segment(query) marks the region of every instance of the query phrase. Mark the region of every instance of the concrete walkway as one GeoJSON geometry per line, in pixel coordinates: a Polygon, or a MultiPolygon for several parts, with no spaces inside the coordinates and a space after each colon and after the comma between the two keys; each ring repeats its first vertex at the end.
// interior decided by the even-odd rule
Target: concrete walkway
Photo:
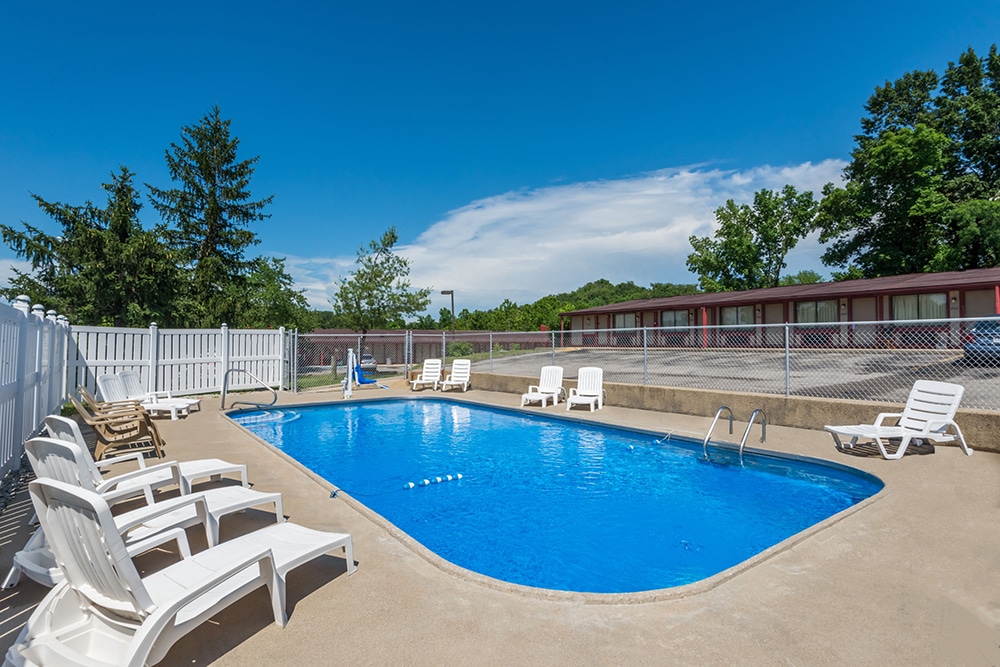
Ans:
{"type": "MultiPolygon", "coordinates": [[[[329,555],[293,572],[288,579],[289,624],[283,630],[273,624],[266,594],[259,590],[181,640],[161,665],[545,665],[568,664],[607,665],[1000,665],[1000,455],[978,452],[967,458],[955,447],[912,447],[902,460],[886,461],[862,449],[856,456],[838,452],[827,433],[769,426],[767,448],[825,458],[868,471],[882,478],[887,488],[860,509],[843,513],[806,537],[790,540],[765,559],[706,590],[673,599],[617,598],[612,604],[573,594],[550,599],[484,583],[414,546],[347,498],[329,498],[331,487],[250,436],[221,414],[217,396],[203,400],[203,410],[177,422],[158,420],[170,458],[216,457],[249,463],[251,481],[258,490],[281,491],[289,520],[320,529],[345,530],[353,534],[358,571],[347,577],[341,557],[329,555]]],[[[609,407],[595,413],[573,412],[578,417],[653,429],[705,433],[709,419],[609,407]]],[[[26,581],[4,594],[0,606],[0,648],[5,650],[45,589],[26,581]]],[[[27,532],[21,525],[30,512],[22,495],[3,515],[0,566],[6,568],[27,532]]],[[[223,539],[274,521],[265,511],[250,511],[222,522],[223,539]]],[[[470,391],[461,398],[517,407],[517,395],[470,391]]],[[[282,404],[340,400],[340,392],[282,395],[282,404]]],[[[358,390],[354,398],[410,393],[399,386],[391,391],[358,390]]],[[[151,568],[170,554],[154,553],[136,559],[142,568],[151,568]]],[[[594,556],[614,562],[614,545],[594,545],[594,556]]],[[[203,536],[191,530],[192,548],[203,548],[203,536]]],[[[562,405],[544,410],[565,413],[562,405]]]]}

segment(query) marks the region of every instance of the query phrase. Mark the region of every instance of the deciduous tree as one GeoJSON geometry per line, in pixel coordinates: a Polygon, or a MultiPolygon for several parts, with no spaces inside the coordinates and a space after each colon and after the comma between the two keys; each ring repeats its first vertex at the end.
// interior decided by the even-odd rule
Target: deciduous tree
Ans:
{"type": "Polygon", "coordinates": [[[787,253],[811,230],[817,207],[811,192],[798,192],[794,186],[787,185],[780,191],[761,190],[755,193],[753,205],[737,205],[733,199],[715,211],[719,226],[713,237],[689,237],[694,251],[687,258],[687,267],[699,275],[699,286],[707,292],[740,290],[778,286],[787,253]]]}

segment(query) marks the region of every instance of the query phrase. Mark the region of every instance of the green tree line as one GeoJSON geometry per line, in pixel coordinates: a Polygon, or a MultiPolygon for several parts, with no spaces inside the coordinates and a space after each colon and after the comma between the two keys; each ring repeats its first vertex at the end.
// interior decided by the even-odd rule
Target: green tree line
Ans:
{"type": "Polygon", "coordinates": [[[146,184],[149,200],[161,218],[147,229],[139,219],[143,201],[132,170],[122,165],[103,186],[107,203],[74,205],[48,201],[35,193],[31,195],[41,209],[61,227],[56,235],[24,222],[20,228],[0,223],[0,237],[17,255],[31,264],[31,271],[15,271],[9,285],[0,291],[9,301],[21,293],[67,316],[73,324],[144,327],[155,321],[161,326],[193,328],[228,325],[241,328],[294,327],[312,329],[316,319],[284,268],[284,259],[248,256],[247,250],[260,242],[251,226],[269,218],[265,210],[274,197],[253,200],[249,184],[259,157],[241,159],[237,156],[239,141],[230,131],[230,121],[222,118],[217,106],[198,123],[181,129],[181,140],[164,152],[172,184],[165,188],[146,184]]]}

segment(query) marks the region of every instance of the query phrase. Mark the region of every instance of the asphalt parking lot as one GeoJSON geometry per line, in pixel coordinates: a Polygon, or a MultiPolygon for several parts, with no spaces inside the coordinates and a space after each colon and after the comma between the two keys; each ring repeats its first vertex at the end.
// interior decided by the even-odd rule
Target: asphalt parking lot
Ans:
{"type": "Polygon", "coordinates": [[[904,402],[914,381],[921,378],[962,384],[966,389],[962,407],[995,410],[1000,409],[1000,365],[988,362],[973,364],[967,362],[960,351],[951,349],[902,350],[840,349],[791,350],[786,360],[785,349],[710,349],[660,348],[646,351],[633,348],[579,348],[540,352],[478,361],[473,364],[473,371],[536,376],[541,366],[552,364],[563,366],[566,378],[575,378],[581,366],[603,367],[605,380],[615,382],[737,391],[848,399],[904,402]]]}

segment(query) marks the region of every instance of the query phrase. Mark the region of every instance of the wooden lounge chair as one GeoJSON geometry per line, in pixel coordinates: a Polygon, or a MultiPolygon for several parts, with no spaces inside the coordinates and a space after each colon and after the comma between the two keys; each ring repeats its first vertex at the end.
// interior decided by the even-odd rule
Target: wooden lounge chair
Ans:
{"type": "Polygon", "coordinates": [[[123,410],[98,414],[93,414],[74,397],[70,395],[69,399],[86,424],[92,428],[97,438],[97,442],[94,453],[94,458],[99,461],[111,450],[126,448],[134,449],[139,448],[152,449],[158,458],[163,458],[163,449],[164,443],[148,414],[140,408],[133,411],[123,410]]]}
{"type": "Polygon", "coordinates": [[[972,452],[954,418],[964,393],[964,387],[956,384],[935,381],[917,380],[912,388],[903,411],[899,413],[880,413],[873,424],[834,426],[827,425],[823,428],[831,433],[839,449],[852,448],[860,438],[874,442],[885,459],[901,459],[912,440],[927,440],[935,442],[958,442],[968,456],[972,452]],[[887,446],[889,439],[900,439],[899,445],[893,453],[889,453],[887,446]],[[883,425],[884,419],[898,418],[897,425],[883,425]],[[846,445],[841,441],[841,436],[851,438],[846,445]],[[949,429],[953,429],[955,434],[949,433],[949,429]]]}
{"type": "Polygon", "coordinates": [[[541,368],[538,385],[529,385],[527,393],[522,394],[521,401],[522,407],[531,402],[541,402],[541,407],[546,407],[547,402],[550,398],[554,405],[558,405],[560,396],[565,396],[565,390],[562,384],[563,368],[559,366],[546,366],[541,368]]]}

